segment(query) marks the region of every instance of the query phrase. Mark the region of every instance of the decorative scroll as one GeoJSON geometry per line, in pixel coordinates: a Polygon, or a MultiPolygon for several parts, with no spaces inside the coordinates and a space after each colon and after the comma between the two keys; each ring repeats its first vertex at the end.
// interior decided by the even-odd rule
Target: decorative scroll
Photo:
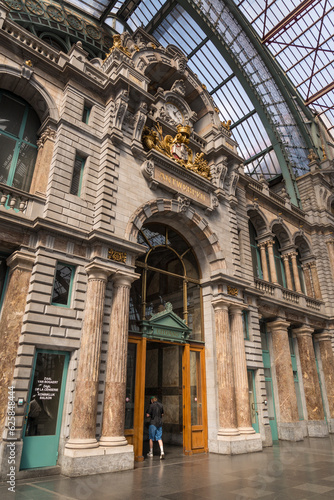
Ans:
{"type": "Polygon", "coordinates": [[[211,173],[203,152],[197,152],[194,157],[192,150],[188,147],[191,128],[187,125],[182,125],[180,124],[176,127],[178,132],[174,138],[170,135],[163,136],[161,125],[157,122],[155,129],[147,127],[144,127],[142,138],[143,145],[148,150],[155,149],[161,153],[175,161],[182,166],[189,170],[193,171],[202,176],[208,179],[211,179],[211,173]]]}
{"type": "Polygon", "coordinates": [[[108,259],[119,262],[125,263],[127,255],[126,252],[117,251],[111,248],[109,248],[108,251],[108,259]]]}
{"type": "Polygon", "coordinates": [[[106,59],[104,60],[108,59],[113,52],[113,51],[117,49],[121,51],[123,53],[130,58],[132,57],[131,51],[122,45],[121,35],[117,34],[115,35],[113,35],[113,44],[112,46],[106,54],[106,59]]]}

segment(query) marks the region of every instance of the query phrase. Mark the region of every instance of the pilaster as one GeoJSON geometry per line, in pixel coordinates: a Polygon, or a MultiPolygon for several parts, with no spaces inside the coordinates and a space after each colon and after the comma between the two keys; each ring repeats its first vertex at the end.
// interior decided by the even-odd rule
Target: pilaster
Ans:
{"type": "Polygon", "coordinates": [[[327,397],[329,414],[327,418],[329,425],[330,432],[334,432],[334,358],[332,346],[332,332],[328,330],[322,333],[315,335],[315,339],[318,343],[320,352],[321,362],[325,384],[326,393],[327,397]]]}

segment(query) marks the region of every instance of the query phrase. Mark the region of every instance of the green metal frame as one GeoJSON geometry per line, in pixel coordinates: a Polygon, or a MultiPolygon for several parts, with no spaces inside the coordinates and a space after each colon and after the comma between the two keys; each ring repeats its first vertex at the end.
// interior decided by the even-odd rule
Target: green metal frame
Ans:
{"type": "MultiPolygon", "coordinates": [[[[1,313],[1,312],[7,287],[8,286],[9,274],[9,269],[7,265],[6,274],[5,276],[3,288],[0,297],[0,315],[1,313]]],[[[5,258],[9,256],[10,255],[6,254],[0,253],[0,257],[5,258]]]]}
{"type": "Polygon", "coordinates": [[[55,268],[54,280],[53,285],[51,299],[51,305],[55,305],[56,306],[70,308],[71,303],[72,291],[73,284],[75,273],[75,266],[59,261],[57,261],[55,268]],[[59,265],[63,265],[68,267],[72,269],[70,284],[68,294],[68,299],[66,304],[61,304],[54,302],[52,302],[52,297],[56,278],[57,266],[59,265]]]}
{"type": "Polygon", "coordinates": [[[247,372],[251,373],[252,379],[252,385],[254,396],[254,405],[255,417],[256,421],[252,426],[257,434],[258,432],[259,434],[259,428],[258,409],[256,394],[255,377],[255,370],[253,369],[247,369],[247,372]]]}
{"type": "Polygon", "coordinates": [[[15,145],[11,165],[8,174],[6,185],[11,186],[15,175],[18,160],[21,146],[22,144],[26,144],[36,149],[36,155],[37,153],[37,145],[23,139],[23,136],[29,113],[30,109],[34,109],[27,102],[14,94],[8,91],[0,90],[0,107],[3,94],[4,95],[8,95],[12,99],[24,105],[25,107],[19,131],[18,136],[16,136],[11,133],[4,130],[0,129],[0,134],[10,139],[15,141],[15,145]]]}
{"type": "MultiPolygon", "coordinates": [[[[71,188],[71,194],[75,195],[79,197],[80,197],[81,193],[83,177],[84,167],[85,167],[86,159],[79,156],[76,156],[75,158],[75,162],[77,161],[81,161],[80,172],[79,177],[79,181],[77,193],[73,193],[72,190],[72,185],[71,188]]],[[[75,163],[74,162],[73,173],[74,174],[75,163]]],[[[73,181],[73,176],[72,179],[73,181]]]]}

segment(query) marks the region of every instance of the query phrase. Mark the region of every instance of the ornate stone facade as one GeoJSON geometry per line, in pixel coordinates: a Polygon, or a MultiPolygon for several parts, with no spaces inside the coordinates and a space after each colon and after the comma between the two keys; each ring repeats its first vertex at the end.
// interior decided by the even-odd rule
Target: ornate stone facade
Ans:
{"type": "MultiPolygon", "coordinates": [[[[205,346],[206,361],[200,368],[205,371],[204,451],[232,454],[258,451],[275,441],[275,423],[278,439],[302,440],[306,436],[325,436],[334,431],[333,378],[334,369],[333,344],[334,251],[332,233],[334,222],[330,192],[334,189],[330,159],[296,180],[304,209],[294,207],[283,189],[279,196],[267,182],[258,182],[244,174],[229,122],[222,124],[210,95],[187,66],[185,56],[173,46],[164,48],[142,30],[112,39],[107,58],[90,61],[79,42],[67,54],[51,50],[39,40],[45,51],[37,52],[29,40],[35,38],[7,18],[7,10],[1,6],[0,89],[15,93],[35,110],[42,125],[35,168],[29,189],[24,191],[0,183],[0,250],[7,260],[8,276],[0,318],[1,366],[5,384],[1,395],[2,477],[7,477],[7,443],[13,439],[6,413],[7,386],[15,388],[17,477],[28,472],[19,472],[22,450],[26,446],[27,426],[38,353],[60,352],[69,362],[58,419],[57,461],[63,474],[74,475],[127,469],[134,467],[134,451],[143,430],[130,442],[125,427],[129,311],[132,307],[130,292],[140,278],[138,260],[152,243],[139,238],[144,224],[165,225],[188,242],[193,251],[201,273],[197,281],[203,339],[184,342],[184,360],[191,345],[196,353],[205,346]],[[83,111],[89,106],[89,119],[83,122],[83,111]]],[[[131,339],[138,344],[137,361],[145,373],[143,362],[147,339],[140,332],[131,339]]],[[[144,401],[135,401],[135,419],[144,413],[144,401]]],[[[183,322],[191,315],[186,301],[183,322]]],[[[142,306],[149,307],[147,298],[141,296],[142,306]]],[[[136,386],[136,396],[144,388],[136,386]]]]}

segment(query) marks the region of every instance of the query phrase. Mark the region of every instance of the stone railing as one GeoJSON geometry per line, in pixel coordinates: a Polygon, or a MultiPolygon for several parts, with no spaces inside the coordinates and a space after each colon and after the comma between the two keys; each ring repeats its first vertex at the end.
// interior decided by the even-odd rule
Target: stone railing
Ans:
{"type": "Polygon", "coordinates": [[[320,311],[319,310],[321,309],[322,302],[316,299],[308,297],[306,297],[306,307],[309,308],[320,311]]]}
{"type": "Polygon", "coordinates": [[[262,280],[258,278],[254,278],[256,289],[262,292],[266,295],[274,296],[275,292],[275,285],[266,281],[262,280]]]}
{"type": "Polygon", "coordinates": [[[0,210],[3,212],[29,218],[34,218],[42,215],[45,202],[44,198],[34,195],[25,192],[10,186],[0,183],[0,210]]]}
{"type": "Polygon", "coordinates": [[[297,293],[296,293],[293,291],[284,288],[283,287],[282,292],[283,299],[296,304],[299,304],[300,295],[297,293]]]}

